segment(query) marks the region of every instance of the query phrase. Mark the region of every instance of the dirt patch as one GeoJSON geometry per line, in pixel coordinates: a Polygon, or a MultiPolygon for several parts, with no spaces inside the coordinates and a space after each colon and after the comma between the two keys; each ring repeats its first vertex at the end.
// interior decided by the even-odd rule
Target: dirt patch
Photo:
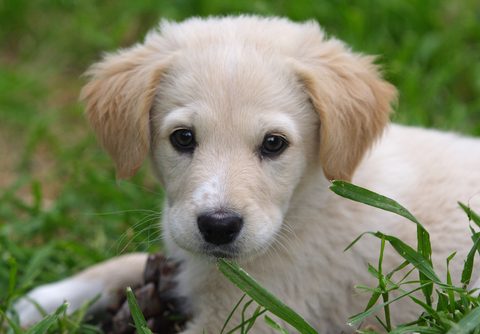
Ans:
{"type": "MultiPolygon", "coordinates": [[[[30,178],[40,182],[43,200],[42,205],[47,208],[58,195],[61,188],[61,181],[55,182],[56,162],[49,148],[46,144],[39,143],[31,154],[29,154],[28,161],[22,161],[26,151],[26,141],[24,137],[13,129],[5,128],[0,128],[0,190],[5,190],[11,188],[21,177],[27,170],[30,178]]],[[[31,190],[31,184],[28,182],[16,190],[16,195],[27,203],[31,203],[33,200],[31,190]]]]}

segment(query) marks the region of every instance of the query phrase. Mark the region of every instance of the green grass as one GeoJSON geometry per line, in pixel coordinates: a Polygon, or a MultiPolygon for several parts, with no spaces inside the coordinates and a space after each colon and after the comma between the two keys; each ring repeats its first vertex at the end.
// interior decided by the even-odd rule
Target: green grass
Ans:
{"type": "Polygon", "coordinates": [[[78,93],[84,82],[80,75],[105,52],[128,46],[137,41],[162,17],[179,20],[193,15],[201,16],[246,13],[287,16],[295,20],[317,19],[327,32],[344,40],[358,51],[379,55],[387,78],[399,88],[400,98],[394,119],[399,122],[455,130],[480,136],[480,4],[477,0],[371,1],[246,1],[140,0],[136,1],[2,0],[0,7],[0,311],[8,310],[14,298],[33,286],[64,277],[91,264],[120,253],[136,250],[157,250],[160,246],[156,224],[161,211],[162,191],[146,168],[130,181],[116,182],[112,164],[96,143],[84,119],[82,107],[77,100],[78,93]]]}
{"type": "MultiPolygon", "coordinates": [[[[364,311],[348,318],[349,325],[359,333],[376,334],[386,332],[392,334],[410,333],[415,332],[421,334],[480,334],[480,299],[477,289],[467,289],[472,277],[475,253],[480,253],[480,216],[465,205],[460,203],[459,208],[464,210],[471,224],[472,240],[472,247],[464,262],[464,266],[461,276],[461,286],[453,286],[453,281],[448,265],[456,254],[451,254],[447,259],[447,273],[445,282],[441,280],[435,271],[431,260],[432,252],[429,233],[417,219],[405,208],[393,200],[360,187],[341,181],[334,181],[330,189],[340,196],[402,216],[417,225],[417,250],[395,237],[378,232],[366,232],[353,241],[346,249],[346,252],[365,235],[369,234],[381,240],[378,264],[376,268],[369,263],[368,271],[378,283],[376,287],[358,286],[358,290],[372,294],[364,311]],[[419,306],[418,318],[406,323],[392,325],[390,307],[401,299],[409,299],[412,307],[419,306]],[[383,258],[386,242],[396,251],[398,256],[398,266],[387,273],[383,272],[383,258]],[[360,325],[368,318],[375,318],[382,332],[371,329],[361,329],[360,325]],[[421,296],[415,293],[422,291],[421,296]]],[[[321,327],[316,331],[298,314],[269,292],[233,262],[221,259],[217,262],[219,270],[233,283],[254,301],[258,303],[260,309],[270,312],[290,325],[301,334],[315,334],[323,332],[321,327]]],[[[280,333],[289,333],[275,322],[266,314],[263,319],[280,333]]],[[[252,321],[248,320],[249,327],[242,334],[253,328],[259,317],[255,317],[252,321]]],[[[237,305],[232,312],[236,312],[237,305]]],[[[242,314],[242,319],[246,317],[242,314]]]]}
{"type": "MultiPolygon", "coordinates": [[[[414,331],[420,333],[449,333],[480,333],[480,298],[476,295],[476,291],[467,289],[472,276],[475,253],[480,252],[479,242],[480,234],[477,230],[480,226],[480,217],[467,206],[459,202],[459,208],[464,210],[471,224],[470,228],[472,235],[472,248],[465,260],[460,282],[460,287],[454,286],[452,278],[448,268],[450,262],[456,254],[452,254],[446,259],[447,265],[447,275],[446,282],[442,281],[436,273],[432,263],[432,252],[429,233],[424,227],[409,211],[393,200],[364,189],[342,181],[334,181],[330,190],[343,197],[403,216],[417,225],[417,250],[413,248],[394,236],[384,234],[380,232],[365,232],[381,239],[381,246],[377,269],[370,265],[368,271],[378,280],[378,284],[375,288],[362,287],[372,294],[365,311],[351,317],[348,322],[354,326],[384,308],[384,321],[375,316],[381,326],[389,333],[405,333],[414,331]],[[394,328],[391,323],[389,305],[402,298],[410,298],[413,303],[419,305],[423,311],[419,316],[418,320],[405,324],[400,324],[394,328]],[[383,254],[387,241],[397,253],[402,261],[398,267],[388,273],[382,273],[383,254]],[[414,267],[399,279],[394,280],[393,276],[409,266],[414,267]],[[412,272],[418,272],[418,279],[406,280],[411,277],[412,272]],[[423,293],[422,298],[412,294],[420,289],[423,293]],[[375,305],[381,296],[384,303],[375,305]],[[398,296],[391,298],[391,292],[396,292],[398,296]],[[436,298],[431,298],[435,292],[436,298]]],[[[363,235],[347,246],[348,251],[363,235]]]]}

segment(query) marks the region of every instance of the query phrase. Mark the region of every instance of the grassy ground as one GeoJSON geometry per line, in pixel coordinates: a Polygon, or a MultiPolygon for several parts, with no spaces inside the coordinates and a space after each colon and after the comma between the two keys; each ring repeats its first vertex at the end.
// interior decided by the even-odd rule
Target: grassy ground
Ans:
{"type": "Polygon", "coordinates": [[[249,13],[287,16],[295,20],[317,19],[328,33],[345,40],[357,51],[381,55],[380,62],[384,64],[386,77],[400,89],[400,99],[394,119],[399,122],[455,130],[480,136],[480,2],[474,0],[372,1],[260,1],[180,0],[176,1],[150,0],[127,1],[21,0],[2,0],[0,4],[0,309],[5,309],[15,295],[34,285],[64,277],[90,264],[126,251],[159,249],[158,233],[154,228],[161,210],[162,192],[145,168],[129,182],[116,182],[112,165],[106,156],[98,147],[84,119],[77,95],[84,81],[80,76],[90,64],[99,58],[102,52],[128,46],[137,41],[162,17],[178,20],[194,15],[249,13]],[[17,271],[15,284],[9,277],[17,271]]]}

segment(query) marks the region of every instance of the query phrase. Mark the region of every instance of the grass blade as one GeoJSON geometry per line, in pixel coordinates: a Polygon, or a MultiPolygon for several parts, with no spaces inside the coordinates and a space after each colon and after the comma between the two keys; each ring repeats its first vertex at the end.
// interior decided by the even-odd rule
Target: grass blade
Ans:
{"type": "Polygon", "coordinates": [[[351,248],[366,234],[368,234],[368,232],[365,232],[361,234],[350,243],[344,250],[344,252],[348,251],[351,248]]]}
{"type": "MultiPolygon", "coordinates": [[[[344,181],[335,180],[329,188],[338,195],[348,199],[381,209],[401,216],[413,222],[417,225],[417,249],[430,264],[432,264],[431,257],[431,247],[429,235],[428,233],[421,223],[405,208],[397,202],[392,199],[366,189],[344,181]]],[[[424,285],[425,287],[423,291],[428,303],[431,304],[431,296],[433,292],[433,287],[430,285],[424,285]]],[[[420,271],[420,281],[423,283],[427,282],[427,276],[420,271]]]]}
{"type": "Polygon", "coordinates": [[[33,256],[27,266],[22,276],[23,280],[20,280],[19,285],[21,289],[24,289],[30,287],[35,279],[41,272],[42,269],[50,257],[53,252],[54,248],[54,244],[50,243],[37,251],[33,256]]]}
{"type": "MultiPolygon", "coordinates": [[[[433,266],[431,256],[432,253],[431,248],[430,238],[428,232],[419,224],[417,224],[417,250],[429,264],[433,272],[433,266]]],[[[422,291],[425,297],[427,304],[431,306],[432,302],[431,298],[433,293],[433,285],[424,285],[422,291]]],[[[419,278],[422,285],[428,282],[428,276],[421,271],[419,273],[419,278]]]]}
{"type": "Polygon", "coordinates": [[[65,313],[67,309],[68,305],[67,303],[63,303],[53,314],[48,315],[44,318],[38,323],[29,329],[26,333],[27,334],[42,334],[46,333],[49,328],[58,321],[59,317],[65,313]]]}
{"type": "Polygon", "coordinates": [[[414,289],[410,291],[406,292],[387,302],[380,304],[377,305],[365,311],[355,315],[349,318],[348,321],[349,325],[351,326],[355,325],[359,323],[365,319],[371,316],[386,306],[411,294],[421,289],[423,287],[419,287],[414,289]]]}
{"type": "Polygon", "coordinates": [[[226,328],[226,327],[230,321],[233,316],[233,315],[235,312],[239,307],[244,299],[245,299],[246,295],[247,294],[243,294],[242,296],[229,314],[226,320],[225,321],[223,326],[220,332],[220,334],[223,334],[226,328]]]}
{"type": "Polygon", "coordinates": [[[368,302],[366,308],[365,306],[365,310],[367,310],[374,306],[381,295],[381,293],[379,292],[374,292],[368,302]]]}
{"type": "Polygon", "coordinates": [[[264,318],[267,325],[268,325],[272,328],[278,332],[279,332],[282,334],[289,334],[287,330],[282,327],[281,325],[276,322],[271,318],[267,315],[266,314],[264,318]]]}
{"type": "Polygon", "coordinates": [[[470,221],[473,221],[479,228],[480,226],[480,215],[479,215],[473,211],[470,207],[460,202],[458,202],[458,203],[463,210],[464,210],[468,217],[470,221]]]}
{"type": "Polygon", "coordinates": [[[475,329],[478,329],[480,325],[480,307],[478,307],[474,309],[464,317],[456,324],[452,324],[452,325],[451,329],[446,333],[449,334],[468,334],[475,329]]]}
{"type": "Polygon", "coordinates": [[[4,313],[0,307],[0,329],[2,329],[4,325],[4,318],[6,321],[10,326],[11,331],[15,334],[22,334],[24,333],[22,329],[20,327],[18,323],[4,313]]]}
{"type": "Polygon", "coordinates": [[[380,232],[377,232],[372,234],[381,239],[383,238],[388,241],[395,250],[406,260],[413,265],[422,273],[429,279],[439,285],[444,285],[438,277],[434,271],[430,263],[423,255],[416,251],[411,247],[399,239],[390,235],[386,235],[380,232]]]}
{"type": "Polygon", "coordinates": [[[18,271],[18,265],[14,257],[10,257],[7,259],[7,263],[10,268],[9,271],[8,295],[8,296],[12,296],[14,293],[16,286],[17,277],[18,271]]]}
{"type": "Polygon", "coordinates": [[[366,189],[344,181],[334,180],[330,188],[333,192],[342,197],[371,206],[394,213],[403,217],[423,227],[413,215],[408,210],[392,199],[366,189]]]}
{"type": "Polygon", "coordinates": [[[443,331],[439,329],[434,327],[429,327],[416,325],[412,325],[410,326],[402,326],[398,327],[390,332],[388,333],[391,334],[408,334],[413,333],[432,334],[443,334],[443,331]]]}
{"type": "Polygon", "coordinates": [[[263,310],[261,306],[258,306],[254,312],[252,316],[252,320],[248,322],[248,326],[247,327],[245,333],[247,333],[250,331],[254,324],[257,318],[261,315],[263,310]]]}
{"type": "MultiPolygon", "coordinates": [[[[452,314],[455,314],[455,303],[456,305],[454,292],[451,290],[447,290],[447,292],[449,303],[449,309],[452,314]]],[[[446,261],[447,275],[447,284],[452,285],[452,280],[450,270],[450,262],[454,257],[456,255],[456,251],[448,257],[446,261]]]]}
{"type": "Polygon", "coordinates": [[[248,327],[249,324],[252,324],[252,322],[247,322],[245,321],[246,315],[247,310],[249,307],[254,301],[253,299],[251,300],[250,300],[244,304],[241,314],[241,324],[240,333],[244,334],[245,332],[246,334],[245,324],[248,327]]]}
{"type": "Polygon", "coordinates": [[[136,329],[138,334],[153,334],[149,328],[148,327],[146,321],[140,308],[137,302],[134,294],[131,288],[127,286],[126,293],[127,300],[129,307],[130,311],[135,324],[136,329]]]}
{"type": "MultiPolygon", "coordinates": [[[[253,314],[253,315],[244,321],[247,323],[251,323],[249,322],[254,321],[259,317],[267,312],[267,309],[263,308],[265,309],[263,309],[257,313],[253,314]]],[[[242,326],[244,326],[244,323],[241,323],[226,333],[228,334],[232,334],[237,333],[238,330],[241,330],[242,326]]]]}
{"type": "Polygon", "coordinates": [[[301,333],[304,334],[317,334],[316,330],[310,325],[299,315],[283,303],[271,293],[261,286],[234,262],[223,259],[219,259],[217,265],[220,271],[233,283],[258,303],[277,316],[291,325],[301,333]]]}
{"type": "Polygon", "coordinates": [[[87,301],[78,309],[70,315],[69,320],[71,324],[74,328],[79,328],[84,325],[83,322],[88,312],[92,305],[96,303],[100,298],[102,294],[98,294],[92,299],[87,301]]]}
{"type": "Polygon", "coordinates": [[[479,233],[475,233],[472,237],[473,241],[474,239],[474,244],[471,249],[467,256],[462,273],[461,279],[461,283],[465,286],[467,286],[470,282],[473,270],[473,267],[475,254],[479,246],[480,240],[480,231],[479,233]]]}
{"type": "Polygon", "coordinates": [[[412,295],[407,296],[415,303],[420,306],[433,318],[438,322],[441,322],[441,319],[438,313],[432,307],[432,306],[424,302],[412,295]]]}

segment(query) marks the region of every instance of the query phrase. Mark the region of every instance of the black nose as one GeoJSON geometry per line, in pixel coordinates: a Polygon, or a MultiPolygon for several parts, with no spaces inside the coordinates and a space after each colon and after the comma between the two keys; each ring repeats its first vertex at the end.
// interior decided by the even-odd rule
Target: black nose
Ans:
{"type": "Polygon", "coordinates": [[[241,216],[235,213],[227,211],[217,211],[212,213],[207,213],[199,215],[197,219],[197,225],[205,241],[215,245],[222,245],[230,243],[237,237],[243,225],[243,220],[241,216]]]}

